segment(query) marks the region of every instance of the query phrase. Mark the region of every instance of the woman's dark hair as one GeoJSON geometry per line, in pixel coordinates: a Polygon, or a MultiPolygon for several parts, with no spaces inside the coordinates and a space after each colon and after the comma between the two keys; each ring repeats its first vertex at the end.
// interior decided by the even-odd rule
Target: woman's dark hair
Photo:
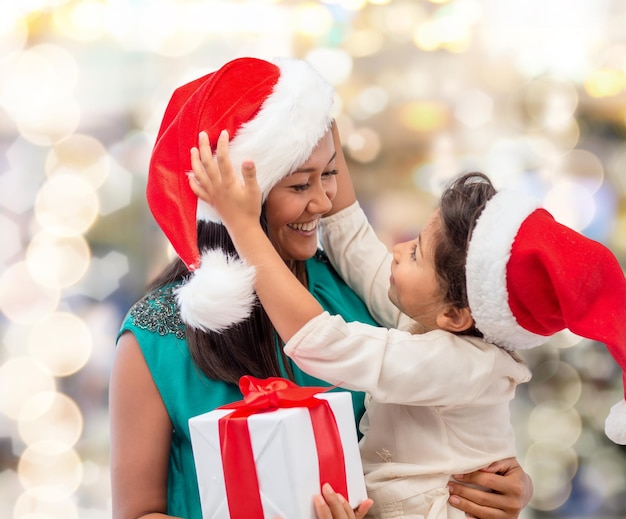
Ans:
{"type": "MultiPolygon", "coordinates": [[[[474,227],[488,200],[495,195],[496,191],[488,177],[482,173],[472,172],[463,175],[455,179],[442,194],[439,205],[441,229],[436,238],[434,257],[435,270],[441,288],[444,301],[458,308],[465,308],[469,306],[466,285],[466,260],[469,243],[474,227]]],[[[465,335],[470,335],[482,337],[482,334],[476,327],[461,332],[465,335]]]]}
{"type": "MultiPolygon", "coordinates": [[[[187,326],[186,331],[189,350],[194,361],[207,377],[237,384],[241,376],[250,375],[262,378],[286,375],[293,380],[293,374],[282,348],[277,347],[280,339],[264,309],[257,300],[249,317],[245,320],[221,332],[207,332],[187,326]]],[[[238,257],[236,250],[224,226],[210,222],[198,221],[198,243],[200,251],[207,249],[220,248],[227,254],[238,257]]],[[[149,286],[149,291],[185,279],[190,275],[186,265],[177,257],[165,269],[149,286]]],[[[306,285],[305,265],[301,260],[287,263],[298,279],[306,285]]],[[[264,212],[261,218],[263,229],[267,228],[264,212]]]]}

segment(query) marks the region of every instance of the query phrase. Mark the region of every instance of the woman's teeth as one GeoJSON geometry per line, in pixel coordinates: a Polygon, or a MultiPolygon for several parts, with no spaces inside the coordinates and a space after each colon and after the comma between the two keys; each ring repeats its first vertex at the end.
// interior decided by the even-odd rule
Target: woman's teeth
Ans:
{"type": "Polygon", "coordinates": [[[317,225],[317,220],[315,221],[304,223],[294,223],[288,224],[288,228],[289,227],[295,230],[307,232],[311,231],[316,229],[317,225]]]}

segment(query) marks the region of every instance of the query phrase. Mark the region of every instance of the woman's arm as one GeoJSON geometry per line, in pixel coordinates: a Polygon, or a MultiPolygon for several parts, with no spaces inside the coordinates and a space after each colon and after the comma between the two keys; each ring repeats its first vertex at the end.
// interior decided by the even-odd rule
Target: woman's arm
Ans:
{"type": "Polygon", "coordinates": [[[109,392],[111,447],[111,474],[113,519],[159,518],[172,517],[167,515],[167,478],[172,427],[168,414],[150,373],[135,337],[131,332],[125,332],[119,339],[111,375],[109,392]]]}
{"type": "Polygon", "coordinates": [[[449,483],[451,505],[465,512],[470,517],[481,519],[517,519],[523,508],[527,506],[533,496],[533,485],[530,476],[524,472],[516,458],[510,458],[492,463],[488,468],[463,475],[456,475],[457,482],[449,483]],[[491,490],[487,491],[476,488],[472,485],[477,485],[491,490]]]}

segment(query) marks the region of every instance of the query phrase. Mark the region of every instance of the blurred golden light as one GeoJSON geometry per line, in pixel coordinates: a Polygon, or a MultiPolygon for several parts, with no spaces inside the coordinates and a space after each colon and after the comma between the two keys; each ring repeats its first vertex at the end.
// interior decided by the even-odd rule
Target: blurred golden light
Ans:
{"type": "Polygon", "coordinates": [[[458,120],[470,128],[477,128],[486,124],[492,119],[493,113],[493,99],[482,90],[472,89],[467,91],[460,93],[458,101],[456,104],[454,114],[458,120]]]}
{"type": "Polygon", "coordinates": [[[402,108],[400,114],[400,121],[408,128],[418,132],[433,133],[441,130],[448,125],[450,116],[448,107],[442,103],[425,101],[416,101],[407,103],[402,108]]]}
{"type": "Polygon", "coordinates": [[[72,133],[78,125],[80,110],[76,101],[70,97],[78,77],[78,67],[74,58],[68,51],[57,45],[41,44],[13,56],[3,65],[3,72],[7,74],[0,91],[0,102],[13,117],[20,133],[28,140],[39,145],[48,145],[72,133]]]}
{"type": "Polygon", "coordinates": [[[441,44],[441,36],[438,31],[439,29],[433,20],[426,20],[417,25],[414,31],[413,38],[414,43],[420,50],[427,51],[433,51],[438,49],[441,44]]]}
{"type": "Polygon", "coordinates": [[[544,126],[536,128],[530,128],[528,132],[529,137],[533,140],[534,146],[534,150],[548,163],[552,162],[556,157],[558,161],[560,156],[572,150],[578,145],[580,138],[580,127],[577,120],[572,117],[568,123],[557,128],[544,126]]]}
{"type": "Polygon", "coordinates": [[[578,469],[576,453],[572,449],[564,448],[556,448],[544,445],[531,445],[523,459],[522,465],[533,481],[533,495],[530,505],[537,510],[549,511],[557,508],[566,502],[571,492],[571,479],[578,469]]]}
{"type": "Polygon", "coordinates": [[[79,513],[77,505],[72,497],[53,498],[47,490],[34,487],[23,492],[16,501],[14,506],[12,519],[79,519],[79,513]]]}
{"type": "Polygon", "coordinates": [[[531,128],[536,127],[546,128],[556,131],[569,127],[578,105],[579,99],[576,87],[568,81],[552,78],[543,78],[529,82],[524,89],[523,105],[526,112],[531,118],[531,128]]]}
{"type": "Polygon", "coordinates": [[[413,41],[418,48],[427,51],[431,51],[442,48],[451,52],[463,52],[467,50],[472,40],[470,31],[472,26],[480,17],[480,10],[470,2],[457,2],[438,8],[433,17],[417,24],[413,33],[413,41]]]}
{"type": "Polygon", "coordinates": [[[377,10],[373,10],[370,16],[370,22],[373,26],[381,29],[387,38],[394,40],[404,41],[406,38],[410,39],[413,35],[415,26],[425,20],[427,15],[425,7],[419,2],[392,2],[381,11],[377,10]]]}
{"type": "Polygon", "coordinates": [[[335,86],[339,85],[347,80],[352,72],[353,62],[352,57],[344,51],[340,49],[318,48],[310,51],[305,58],[328,82],[335,86]]]}
{"type": "Polygon", "coordinates": [[[7,2],[0,4],[0,48],[3,49],[3,55],[7,57],[10,53],[20,51],[26,44],[28,37],[28,28],[23,18],[17,16],[17,13],[12,13],[7,2]]]}
{"type": "Polygon", "coordinates": [[[87,135],[74,134],[59,142],[50,150],[46,159],[46,174],[50,177],[62,173],[76,173],[82,178],[89,181],[94,188],[101,187],[108,175],[111,167],[110,159],[104,146],[99,140],[87,135]]]}
{"type": "Polygon", "coordinates": [[[572,447],[535,442],[529,446],[522,458],[529,463],[533,464],[538,460],[560,467],[563,471],[563,480],[568,481],[574,478],[578,470],[579,464],[579,459],[575,450],[572,447]]]}
{"type": "Polygon", "coordinates": [[[139,21],[138,36],[147,48],[160,55],[171,57],[178,57],[187,55],[197,48],[212,29],[220,31],[226,30],[233,22],[233,13],[223,12],[224,8],[222,3],[208,4],[199,3],[193,4],[181,4],[167,0],[152,5],[148,11],[144,11],[139,21]],[[218,29],[219,24],[223,26],[218,29]]]}
{"type": "Polygon", "coordinates": [[[360,10],[364,8],[368,0],[321,0],[325,3],[333,4],[338,5],[347,10],[356,11],[360,10]]]}
{"type": "Polygon", "coordinates": [[[626,77],[624,71],[611,69],[599,69],[590,73],[584,83],[584,87],[587,93],[592,97],[596,98],[611,97],[617,95],[626,89],[626,77]]]}
{"type": "Polygon", "coordinates": [[[553,346],[559,349],[567,349],[575,346],[580,343],[583,338],[580,336],[575,334],[568,329],[564,329],[551,337],[550,342],[553,346]]]}
{"type": "Polygon", "coordinates": [[[93,342],[91,334],[87,325],[83,320],[74,314],[63,312],[58,312],[53,314],[47,319],[33,327],[28,340],[28,350],[31,357],[41,363],[53,375],[58,377],[69,376],[82,368],[88,360],[92,351],[93,342]]]}
{"type": "Polygon", "coordinates": [[[354,96],[349,108],[350,114],[356,119],[366,119],[373,115],[380,113],[386,108],[389,100],[388,92],[382,87],[373,86],[363,90],[358,94],[354,96]]]}
{"type": "Polygon", "coordinates": [[[328,10],[319,4],[313,3],[307,3],[297,6],[292,15],[292,21],[294,28],[294,32],[305,35],[312,36],[318,36],[326,34],[332,28],[333,24],[332,16],[328,10]]]}
{"type": "Polygon", "coordinates": [[[544,206],[554,217],[557,221],[580,232],[592,221],[595,214],[595,201],[593,197],[593,193],[585,186],[568,180],[563,181],[557,181],[544,197],[544,206]]]}
{"type": "Polygon", "coordinates": [[[556,364],[556,368],[552,365],[548,368],[551,373],[549,377],[542,377],[540,373],[542,369],[542,365],[537,366],[533,369],[533,373],[537,375],[537,379],[533,378],[528,384],[528,392],[529,396],[534,403],[539,404],[547,402],[557,402],[565,407],[571,407],[577,403],[582,392],[582,382],[579,373],[574,367],[567,363],[561,361],[556,364]]]}
{"type": "Polygon", "coordinates": [[[371,29],[361,29],[350,32],[344,43],[344,47],[350,55],[356,58],[359,57],[363,57],[372,55],[380,51],[384,44],[384,37],[380,31],[371,29]]]}
{"type": "Polygon", "coordinates": [[[379,135],[373,130],[369,128],[360,128],[362,129],[355,130],[349,137],[346,143],[350,157],[359,162],[364,163],[371,162],[377,158],[381,149],[381,144],[379,135]]]}
{"type": "Polygon", "coordinates": [[[66,50],[59,46],[51,44],[40,44],[8,57],[2,64],[3,77],[0,81],[0,104],[17,119],[32,120],[38,115],[43,117],[50,113],[57,113],[54,105],[67,99],[73,91],[78,79],[78,66],[73,56],[66,50]]]}
{"type": "Polygon", "coordinates": [[[528,429],[530,437],[537,442],[545,443],[562,448],[566,448],[574,444],[580,436],[582,428],[582,422],[578,411],[574,408],[565,406],[560,403],[554,402],[540,403],[531,411],[528,422],[528,429]]]}
{"type": "Polygon", "coordinates": [[[99,201],[94,188],[89,182],[74,174],[63,173],[53,176],[42,186],[37,196],[34,209],[36,218],[41,227],[50,233],[59,236],[72,236],[86,232],[97,218],[99,207],[99,201]]]}
{"type": "Polygon", "coordinates": [[[26,445],[30,445],[47,440],[58,442],[69,447],[74,446],[82,434],[83,426],[83,418],[80,410],[75,402],[66,395],[56,392],[38,393],[25,402],[22,407],[18,421],[18,433],[26,445]]]}
{"type": "Polygon", "coordinates": [[[18,253],[21,248],[20,232],[17,223],[0,213],[0,236],[2,236],[2,246],[0,249],[0,264],[6,261],[18,253]]]}
{"type": "Polygon", "coordinates": [[[19,132],[24,138],[33,143],[42,146],[51,145],[73,133],[77,129],[80,118],[80,109],[77,102],[72,99],[63,99],[52,104],[44,111],[37,112],[33,111],[24,112],[16,116],[16,122],[19,132]]]}
{"type": "Polygon", "coordinates": [[[54,378],[33,360],[27,357],[17,357],[7,360],[0,368],[0,411],[13,420],[18,420],[25,403],[38,393],[54,391],[55,387],[54,378]]]}
{"type": "Polygon", "coordinates": [[[82,235],[63,237],[54,236],[43,230],[34,236],[27,248],[26,255],[26,262],[33,278],[44,286],[51,288],[66,288],[74,285],[82,279],[88,269],[91,255],[88,243],[82,235]]]}
{"type": "Polygon", "coordinates": [[[28,324],[38,322],[50,315],[58,306],[60,299],[60,290],[44,287],[33,278],[26,262],[18,262],[5,270],[0,277],[0,309],[8,319],[19,323],[28,324]]]}
{"type": "Polygon", "coordinates": [[[17,473],[23,488],[28,489],[39,488],[42,496],[48,500],[65,498],[72,495],[80,485],[82,477],[82,461],[76,452],[66,444],[56,441],[46,440],[30,444],[23,452],[18,462],[17,473]]]}
{"type": "Polygon", "coordinates": [[[604,167],[600,159],[596,154],[586,150],[580,149],[575,149],[563,156],[555,168],[558,179],[572,182],[581,186],[587,192],[592,193],[596,193],[603,183],[605,178],[604,167]]]}
{"type": "Polygon", "coordinates": [[[71,0],[68,2],[62,3],[53,10],[53,21],[57,31],[62,34],[68,37],[85,42],[95,40],[106,34],[107,26],[110,22],[109,17],[108,3],[104,1],[94,0],[71,0]]]}

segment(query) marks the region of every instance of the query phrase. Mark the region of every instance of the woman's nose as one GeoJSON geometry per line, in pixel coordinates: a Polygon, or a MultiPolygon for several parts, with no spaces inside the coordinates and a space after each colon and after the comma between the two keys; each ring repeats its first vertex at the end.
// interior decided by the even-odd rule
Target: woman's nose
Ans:
{"type": "Polygon", "coordinates": [[[332,200],[329,193],[326,191],[322,185],[318,185],[313,189],[312,194],[313,195],[309,203],[309,212],[317,214],[324,214],[328,212],[332,207],[332,200]]]}

